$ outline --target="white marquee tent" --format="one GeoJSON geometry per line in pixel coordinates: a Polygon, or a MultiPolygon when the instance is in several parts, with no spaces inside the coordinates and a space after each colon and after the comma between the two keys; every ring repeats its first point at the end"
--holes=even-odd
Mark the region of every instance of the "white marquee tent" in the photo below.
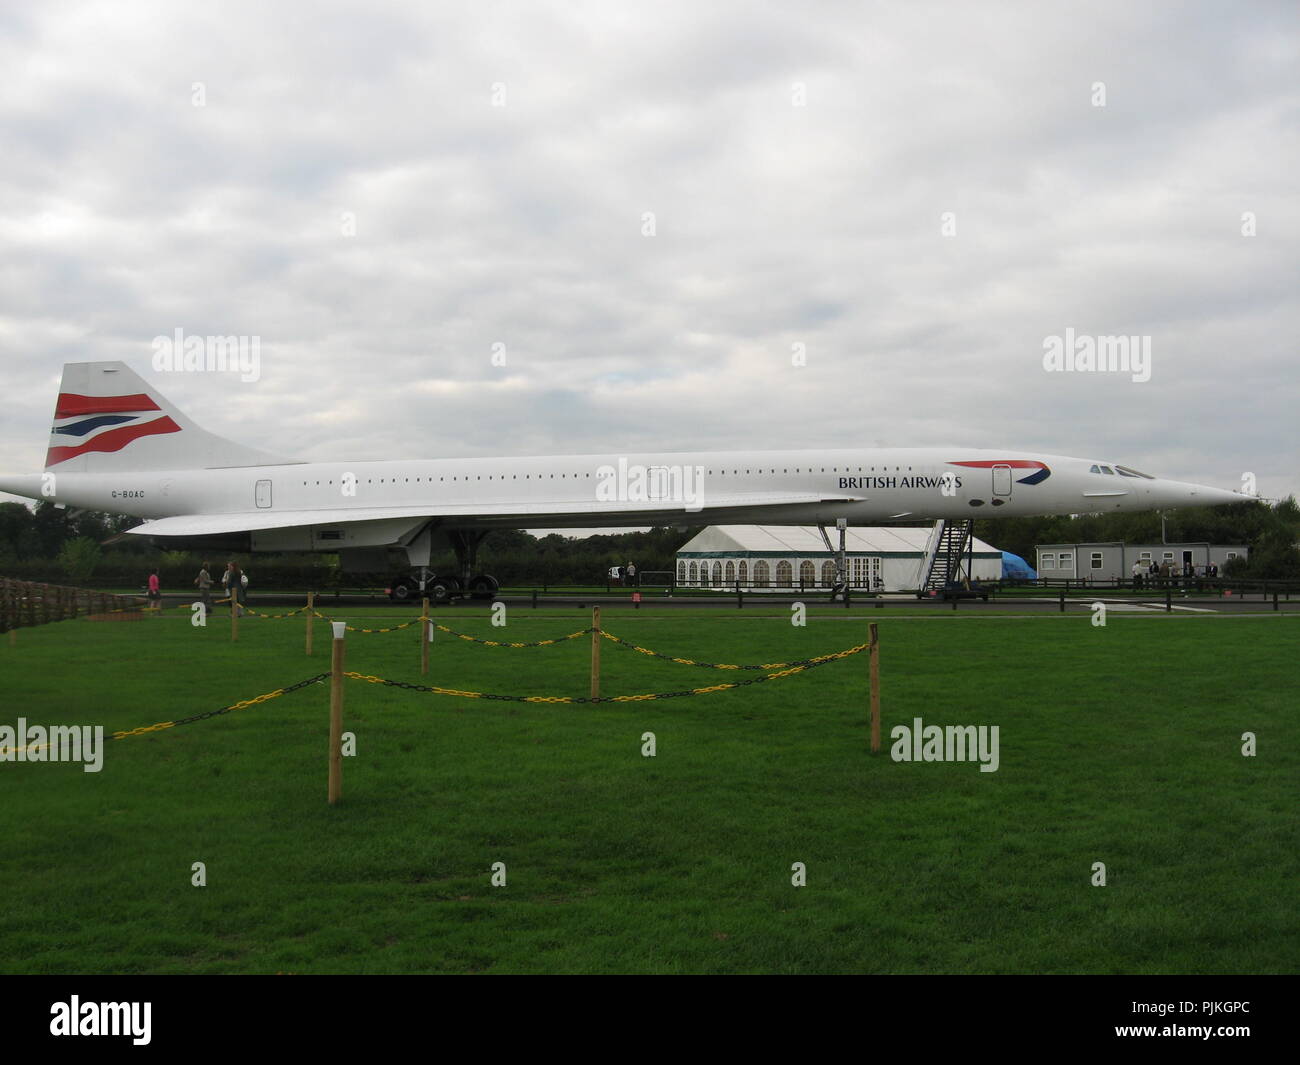
{"type": "MultiPolygon", "coordinates": [[[[828,552],[817,527],[737,525],[722,525],[706,527],[684,545],[676,554],[677,580],[680,585],[716,588],[740,587],[758,589],[831,587],[834,582],[834,551],[828,552]]],[[[909,591],[917,588],[932,528],[884,527],[862,527],[846,529],[846,561],[851,588],[877,591],[909,591]]],[[[979,539],[974,540],[973,575],[982,580],[997,580],[1002,576],[1002,553],[979,539]]],[[[838,529],[827,529],[833,547],[838,548],[838,529]]]]}

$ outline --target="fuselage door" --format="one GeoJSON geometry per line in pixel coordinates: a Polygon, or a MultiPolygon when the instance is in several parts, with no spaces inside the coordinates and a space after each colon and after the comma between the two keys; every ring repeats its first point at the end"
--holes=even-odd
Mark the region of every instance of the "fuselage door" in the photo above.
{"type": "Polygon", "coordinates": [[[647,501],[668,501],[672,499],[672,488],[671,473],[668,466],[650,466],[647,471],[647,501]]]}
{"type": "Polygon", "coordinates": [[[257,480],[255,488],[255,500],[257,508],[270,508],[272,505],[272,480],[257,480]]]}
{"type": "Polygon", "coordinates": [[[1012,489],[1011,467],[1007,465],[994,465],[992,469],[992,492],[994,496],[1010,496],[1012,489]]]}

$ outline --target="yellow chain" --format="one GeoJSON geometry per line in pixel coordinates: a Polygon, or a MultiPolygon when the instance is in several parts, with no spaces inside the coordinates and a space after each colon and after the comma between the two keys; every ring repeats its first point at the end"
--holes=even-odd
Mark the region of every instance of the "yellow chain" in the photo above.
{"type": "MultiPolygon", "coordinates": [[[[396,626],[376,629],[360,628],[349,625],[346,626],[346,631],[353,632],[360,632],[366,634],[385,633],[407,629],[418,622],[412,621],[396,626]]],[[[313,610],[314,617],[331,622],[334,620],[329,617],[313,610]]]]}
{"type": "MultiPolygon", "coordinates": [[[[214,714],[241,710],[272,700],[285,694],[285,689],[281,688],[252,698],[240,701],[218,710],[214,714]]],[[[111,734],[115,740],[157,732],[176,726],[176,721],[170,720],[128,730],[117,731],[111,734]]],[[[456,697],[477,699],[488,698],[487,693],[433,686],[427,688],[432,693],[456,697]]],[[[845,658],[866,650],[869,645],[864,643],[851,648],[810,659],[809,664],[845,658]]],[[[526,696],[517,698],[524,702],[544,704],[571,704],[579,701],[572,697],[558,696],[526,696]]],[[[618,702],[632,702],[653,700],[663,697],[663,693],[643,693],[609,697],[601,701],[618,702]]],[[[738,682],[688,689],[691,695],[702,695],[739,687],[738,682]]],[[[385,678],[348,671],[343,676],[373,684],[389,684],[385,678]]],[[[809,665],[800,665],[769,674],[767,680],[779,679],[806,671],[809,665]]]]}
{"type": "MultiPolygon", "coordinates": [[[[780,679],[806,671],[811,664],[845,658],[866,650],[869,645],[864,643],[841,651],[816,657],[803,664],[768,674],[766,680],[780,679]]],[[[432,693],[479,699],[491,697],[487,693],[430,686],[421,686],[416,690],[426,690],[432,693]]],[[[578,702],[576,698],[559,696],[521,696],[512,698],[528,703],[569,704],[578,702]]],[[[645,693],[608,697],[598,701],[611,702],[623,702],[646,701],[665,697],[665,693],[645,693]]],[[[732,682],[686,690],[693,695],[701,695],[727,690],[741,686],[741,682],[732,682]]],[[[381,677],[348,671],[343,676],[373,684],[391,684],[408,687],[381,677]]]]}
{"type": "MultiPolygon", "coordinates": [[[[618,643],[622,643],[641,654],[666,659],[678,664],[693,665],[701,664],[694,660],[682,657],[675,657],[664,655],[651,649],[630,643],[605,630],[601,630],[602,637],[618,643]]],[[[731,664],[708,664],[713,668],[724,670],[738,670],[752,668],[763,670],[789,670],[793,663],[783,662],[779,663],[764,663],[754,667],[731,664]]],[[[867,649],[868,644],[862,644],[841,651],[811,658],[807,663],[819,663],[849,656],[867,649]]],[[[774,676],[786,676],[787,671],[774,676]]],[[[806,668],[800,665],[799,669],[806,668]]]]}
{"type": "Polygon", "coordinates": [[[434,623],[436,629],[465,641],[493,647],[519,648],[535,646],[546,646],[555,645],[587,634],[590,630],[584,629],[559,638],[536,641],[509,642],[486,640],[462,633],[440,624],[434,623]]]}
{"type": "MultiPolygon", "coordinates": [[[[306,606],[284,614],[272,615],[266,614],[253,610],[249,607],[245,607],[245,612],[254,616],[266,619],[280,619],[294,616],[301,613],[307,609],[306,606]]],[[[217,602],[229,602],[229,599],[217,602]]]]}
{"type": "MultiPolygon", "coordinates": [[[[239,710],[251,707],[281,696],[285,693],[284,689],[277,689],[251,699],[236,702],[215,712],[220,713],[239,710]]],[[[112,734],[113,739],[120,739],[175,727],[176,721],[165,721],[148,726],[142,726],[131,730],[117,731],[112,734]]]]}

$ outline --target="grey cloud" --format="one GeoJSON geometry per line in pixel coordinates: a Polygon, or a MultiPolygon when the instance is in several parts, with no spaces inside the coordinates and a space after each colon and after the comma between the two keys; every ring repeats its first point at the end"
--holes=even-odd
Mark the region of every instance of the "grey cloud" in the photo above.
{"type": "Polygon", "coordinates": [[[157,3],[120,10],[74,5],[6,13],[0,129],[7,156],[0,180],[0,352],[11,409],[0,430],[7,468],[38,467],[62,361],[120,357],[147,371],[151,337],[176,329],[263,337],[263,381],[239,389],[181,375],[159,384],[215,428],[255,432],[266,447],[309,457],[567,452],[604,449],[960,443],[1106,455],[1164,474],[1231,483],[1247,468],[1274,494],[1297,491],[1296,275],[1296,12],[1291,5],[994,5],[514,4],[449,8],[397,4],[196,8],[157,3]],[[1153,336],[1154,380],[1042,373],[1042,338],[1065,330],[1153,336]],[[1258,213],[1259,237],[1239,236],[1241,212],[1258,213]],[[191,82],[206,83],[208,107],[190,107],[191,82]],[[1092,82],[1107,83],[1107,107],[1089,105],[1092,82]],[[939,236],[944,211],[957,213],[957,236],[939,236]],[[807,345],[808,366],[789,365],[793,342],[807,345]],[[494,342],[507,344],[506,369],[489,364],[494,342]],[[807,84],[807,107],[791,106],[793,82],[807,84]],[[641,212],[655,212],[657,235],[641,236],[641,212]],[[448,396],[421,390],[431,381],[464,387],[448,396]],[[491,107],[493,83],[506,84],[507,107],[491,107]],[[341,213],[355,213],[357,236],[341,234],[341,213]]]}

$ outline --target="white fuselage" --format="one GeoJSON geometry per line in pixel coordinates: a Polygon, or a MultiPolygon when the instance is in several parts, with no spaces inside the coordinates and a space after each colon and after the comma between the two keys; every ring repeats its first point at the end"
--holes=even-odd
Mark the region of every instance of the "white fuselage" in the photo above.
{"type": "Polygon", "coordinates": [[[825,524],[844,517],[853,525],[886,521],[1139,510],[1239,501],[1242,496],[1198,485],[1116,472],[1112,464],[1055,455],[955,447],[805,451],[716,452],[305,463],[219,469],[57,474],[53,491],[40,491],[40,477],[8,479],[0,488],[75,506],[157,520],[175,515],[278,514],[297,511],[327,512],[356,520],[368,512],[421,507],[451,524],[551,527],[732,523],[825,524]],[[609,470],[690,470],[683,507],[663,507],[663,485],[682,484],[665,477],[651,491],[650,506],[632,478],[614,479],[619,505],[611,509],[600,494],[611,489],[609,470]],[[815,497],[791,504],[770,501],[783,495],[815,497]],[[1034,464],[1007,469],[1011,461],[1034,464]]]}

